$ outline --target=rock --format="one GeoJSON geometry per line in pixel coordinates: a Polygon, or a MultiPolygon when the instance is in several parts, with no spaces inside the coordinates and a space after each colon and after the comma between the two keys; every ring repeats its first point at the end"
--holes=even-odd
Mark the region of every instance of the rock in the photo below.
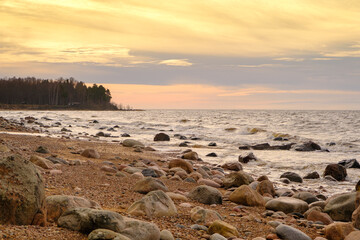
{"type": "Polygon", "coordinates": [[[352,217],[352,214],[355,210],[355,204],[356,194],[355,192],[353,193],[347,193],[339,195],[336,195],[328,199],[325,206],[324,211],[326,213],[335,221],[343,221],[347,222],[351,221],[352,217]]]}
{"type": "Polygon", "coordinates": [[[242,185],[230,194],[229,199],[231,201],[242,205],[249,206],[264,206],[265,202],[263,198],[259,193],[248,186],[246,185],[242,185]]]}
{"type": "Polygon", "coordinates": [[[46,147],[42,146],[40,146],[34,151],[36,152],[45,154],[49,153],[49,151],[46,147]]]}
{"type": "Polygon", "coordinates": [[[155,169],[147,168],[145,169],[144,169],[140,172],[145,176],[143,177],[148,177],[159,178],[160,176],[156,170],[155,169]]]}
{"type": "Polygon", "coordinates": [[[83,156],[87,158],[93,158],[97,159],[100,158],[100,155],[96,150],[92,149],[85,149],[81,154],[81,156],[83,156]]]}
{"type": "Polygon", "coordinates": [[[96,133],[96,136],[101,137],[99,136],[104,137],[105,135],[105,133],[100,131],[101,132],[96,133]]]}
{"type": "Polygon", "coordinates": [[[360,231],[356,230],[358,231],[353,231],[345,237],[345,240],[359,240],[360,238],[360,231]]]}
{"type": "Polygon", "coordinates": [[[130,218],[125,218],[124,216],[125,222],[125,229],[120,233],[123,235],[128,237],[129,239],[134,240],[159,240],[160,238],[160,231],[158,227],[155,224],[134,219],[130,218]]]}
{"type": "Polygon", "coordinates": [[[250,147],[251,149],[256,150],[268,150],[270,149],[270,145],[267,143],[263,143],[261,144],[257,144],[250,147]]]}
{"type": "Polygon", "coordinates": [[[298,192],[293,195],[294,198],[300,199],[308,203],[309,204],[313,203],[314,202],[319,201],[319,199],[313,194],[309,192],[298,192]]]}
{"type": "Polygon", "coordinates": [[[175,240],[171,232],[167,230],[162,230],[160,233],[160,240],[175,240]]]}
{"type": "Polygon", "coordinates": [[[213,147],[218,145],[214,142],[211,142],[207,145],[213,147]]]}
{"type": "Polygon", "coordinates": [[[299,199],[288,197],[278,197],[280,198],[273,199],[267,202],[265,206],[266,208],[267,209],[275,211],[281,211],[285,213],[294,213],[292,212],[304,213],[307,209],[308,211],[308,204],[304,201],[299,199]]]}
{"type": "Polygon", "coordinates": [[[0,153],[6,153],[11,151],[6,145],[2,144],[0,144],[0,153]]]}
{"type": "Polygon", "coordinates": [[[324,231],[325,233],[325,238],[329,240],[344,240],[346,236],[350,234],[351,232],[355,230],[351,224],[352,223],[347,223],[335,222],[337,223],[333,223],[325,227],[324,231]]]}
{"type": "Polygon", "coordinates": [[[125,227],[125,222],[123,217],[119,214],[115,212],[103,210],[98,210],[87,208],[74,208],[69,210],[62,214],[58,220],[58,226],[72,230],[77,231],[84,233],[89,233],[94,230],[99,229],[108,229],[117,232],[121,233],[121,232],[125,227]]]}
{"type": "Polygon", "coordinates": [[[154,217],[169,216],[173,216],[177,214],[177,210],[174,203],[167,194],[160,190],[150,192],[141,199],[133,203],[126,212],[135,216],[140,216],[145,215],[151,218],[154,217]]]}
{"type": "Polygon", "coordinates": [[[156,179],[149,177],[147,177],[137,182],[134,187],[134,191],[137,192],[144,194],[146,194],[152,191],[158,190],[162,190],[166,192],[168,191],[168,189],[163,182],[158,179],[156,179]]]}
{"type": "Polygon", "coordinates": [[[325,213],[321,212],[317,210],[312,210],[307,216],[307,220],[315,222],[319,221],[326,225],[333,223],[333,221],[329,215],[325,213]]]}
{"type": "Polygon", "coordinates": [[[360,197],[360,193],[358,192],[357,191],[355,205],[356,209],[355,210],[352,214],[352,222],[355,228],[359,229],[360,227],[360,209],[359,205],[360,197]]]}
{"type": "Polygon", "coordinates": [[[107,229],[96,229],[89,234],[88,239],[89,240],[132,240],[127,237],[118,233],[115,232],[107,229]]]}
{"type": "Polygon", "coordinates": [[[293,146],[293,149],[296,151],[310,151],[321,150],[321,147],[317,144],[311,141],[307,142],[301,144],[297,144],[293,146]]]}
{"type": "Polygon", "coordinates": [[[223,236],[217,233],[214,233],[216,234],[213,234],[210,236],[210,240],[226,240],[228,239],[223,236]]]}
{"type": "Polygon", "coordinates": [[[208,205],[215,204],[222,204],[222,195],[220,191],[215,188],[209,186],[201,185],[202,186],[198,186],[191,190],[189,194],[188,195],[189,198],[197,201],[204,204],[210,204],[208,205]]]}
{"type": "Polygon", "coordinates": [[[179,145],[179,147],[188,147],[188,146],[187,142],[181,142],[179,145]]]}
{"type": "Polygon", "coordinates": [[[291,172],[287,172],[283,173],[280,177],[281,178],[286,178],[293,182],[297,182],[302,183],[303,181],[303,180],[297,173],[291,172]]]}
{"type": "Polygon", "coordinates": [[[319,207],[323,210],[326,204],[325,201],[316,201],[318,202],[314,202],[310,204],[309,203],[309,208],[318,207],[319,207]]]}
{"type": "Polygon", "coordinates": [[[266,194],[267,193],[271,195],[273,198],[276,195],[274,187],[272,182],[268,180],[262,180],[264,181],[260,181],[256,188],[257,192],[258,192],[262,195],[266,194]]]}
{"type": "Polygon", "coordinates": [[[319,179],[320,177],[319,173],[315,171],[315,172],[308,173],[306,176],[305,175],[303,179],[319,179]]]}
{"type": "Polygon", "coordinates": [[[239,171],[237,172],[233,172],[225,176],[225,177],[223,180],[223,184],[225,188],[238,187],[242,185],[249,185],[252,181],[253,183],[253,178],[248,174],[243,171],[239,171]]]}
{"type": "Polygon", "coordinates": [[[101,166],[100,170],[105,171],[103,172],[113,173],[117,173],[117,170],[116,169],[112,167],[107,165],[102,165],[104,166],[101,166]]]}
{"type": "Polygon", "coordinates": [[[294,191],[293,191],[290,189],[285,188],[281,188],[276,190],[276,195],[280,197],[290,197],[294,195],[295,194],[294,191]]]}
{"type": "Polygon", "coordinates": [[[239,171],[243,169],[241,164],[238,162],[230,162],[223,164],[221,167],[224,169],[236,171],[239,171]]]}
{"type": "Polygon", "coordinates": [[[238,161],[242,163],[247,163],[252,160],[255,161],[257,161],[257,159],[253,153],[251,152],[243,155],[241,155],[238,157],[238,161]]]}
{"type": "Polygon", "coordinates": [[[186,152],[182,157],[183,159],[194,160],[198,160],[199,158],[197,153],[193,151],[189,151],[191,152],[186,152]]]}
{"type": "Polygon", "coordinates": [[[91,200],[86,199],[81,197],[65,195],[52,195],[45,198],[47,213],[47,220],[50,222],[57,222],[58,218],[65,212],[73,208],[82,207],[84,208],[101,209],[101,206],[97,203],[91,200]]]}
{"type": "Polygon", "coordinates": [[[220,188],[221,186],[221,185],[212,180],[208,179],[202,179],[204,178],[200,179],[196,182],[201,185],[205,185],[210,186],[216,188],[220,188]]]}
{"type": "Polygon", "coordinates": [[[170,141],[170,139],[169,135],[168,135],[164,133],[159,133],[155,135],[154,140],[155,141],[170,141]]]}
{"type": "Polygon", "coordinates": [[[171,192],[166,192],[167,195],[173,200],[188,201],[188,198],[185,196],[184,195],[171,192]]]}
{"type": "Polygon", "coordinates": [[[47,157],[45,158],[50,161],[54,164],[60,164],[69,165],[69,162],[63,159],[56,157],[52,156],[47,157]]]}
{"type": "Polygon", "coordinates": [[[54,167],[52,162],[44,158],[38,156],[32,155],[30,158],[30,162],[31,162],[36,165],[44,169],[52,169],[54,167]]]}
{"type": "Polygon", "coordinates": [[[188,176],[196,180],[197,181],[202,178],[202,175],[200,173],[196,172],[193,172],[188,176]]]}
{"type": "Polygon", "coordinates": [[[360,168],[360,166],[359,162],[355,159],[345,159],[347,160],[343,160],[339,162],[338,163],[338,164],[344,166],[346,168],[360,168]]]}
{"type": "Polygon", "coordinates": [[[128,133],[124,133],[120,135],[122,136],[120,137],[131,137],[128,133]]]}
{"type": "Polygon", "coordinates": [[[205,156],[210,157],[217,157],[217,154],[214,152],[208,154],[205,156]]]}
{"type": "Polygon", "coordinates": [[[174,160],[170,160],[169,165],[169,167],[170,169],[175,167],[179,167],[183,169],[189,174],[193,172],[193,167],[190,163],[185,160],[181,159],[172,159],[174,160]]]}
{"type": "Polygon", "coordinates": [[[208,171],[207,171],[202,167],[200,167],[195,170],[200,174],[201,174],[202,177],[206,179],[210,179],[210,175],[209,175],[208,171]]]}
{"type": "Polygon", "coordinates": [[[240,235],[236,228],[233,226],[227,223],[220,220],[215,220],[210,226],[208,230],[209,234],[213,234],[217,233],[220,234],[226,238],[239,237],[240,235]]]}
{"type": "Polygon", "coordinates": [[[45,217],[46,213],[45,206],[45,195],[44,182],[42,176],[35,166],[35,165],[19,156],[15,155],[14,156],[2,157],[0,161],[0,224],[27,225],[33,224],[38,225],[45,225],[46,221],[45,217]]]}
{"type": "Polygon", "coordinates": [[[198,224],[203,224],[207,226],[208,226],[217,220],[222,220],[222,219],[221,215],[217,212],[213,210],[207,209],[205,209],[199,206],[197,206],[190,211],[191,220],[198,224]]]}
{"type": "Polygon", "coordinates": [[[326,166],[325,170],[323,175],[325,176],[329,175],[336,179],[338,181],[344,181],[347,175],[347,171],[346,171],[345,167],[342,166],[338,164],[330,164],[326,166]]]}
{"type": "Polygon", "coordinates": [[[311,240],[311,238],[301,231],[288,225],[280,224],[280,225],[276,227],[276,233],[281,239],[288,240],[311,240]]]}
{"type": "Polygon", "coordinates": [[[131,139],[127,139],[123,141],[122,144],[125,147],[135,147],[137,146],[141,147],[145,147],[144,144],[139,141],[131,139]]]}
{"type": "Polygon", "coordinates": [[[327,176],[324,176],[324,179],[328,181],[332,181],[336,182],[337,180],[333,177],[329,175],[325,175],[327,176]]]}

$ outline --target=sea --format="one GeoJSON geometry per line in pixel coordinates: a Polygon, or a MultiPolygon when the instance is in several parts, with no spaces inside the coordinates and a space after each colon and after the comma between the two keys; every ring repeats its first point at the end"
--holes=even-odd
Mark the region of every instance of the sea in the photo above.
{"type": "Polygon", "coordinates": [[[297,173],[302,177],[311,172],[316,171],[322,175],[326,166],[347,159],[356,159],[360,161],[360,111],[274,110],[146,110],[144,111],[0,111],[0,116],[4,117],[13,121],[22,122],[28,127],[34,128],[40,131],[38,135],[56,137],[67,137],[89,141],[107,141],[116,144],[128,138],[120,136],[125,133],[129,134],[131,139],[135,139],[164,153],[179,153],[190,148],[197,152],[202,161],[220,165],[226,162],[237,161],[239,156],[251,152],[259,159],[243,165],[244,171],[248,172],[255,178],[262,175],[267,175],[277,188],[289,188],[314,191],[326,195],[351,191],[355,189],[355,185],[360,179],[360,169],[352,168],[347,169],[348,176],[345,182],[335,182],[324,179],[306,180],[302,184],[298,183],[283,184],[280,180],[280,175],[288,171],[297,173]],[[321,146],[322,150],[307,152],[300,152],[293,150],[240,150],[238,146],[266,143],[277,145],[289,143],[302,143],[311,140],[321,146]],[[153,142],[154,136],[162,131],[170,136],[170,142],[153,142]],[[27,122],[24,117],[33,117],[37,119],[32,123],[27,122]],[[181,142],[188,141],[189,147],[178,147],[181,142]],[[280,136],[287,141],[280,142],[273,140],[280,136]],[[206,154],[215,152],[218,157],[207,157],[206,154]],[[98,132],[102,132],[108,136],[94,137],[98,132]],[[217,144],[212,147],[207,146],[212,142],[217,144]]]}

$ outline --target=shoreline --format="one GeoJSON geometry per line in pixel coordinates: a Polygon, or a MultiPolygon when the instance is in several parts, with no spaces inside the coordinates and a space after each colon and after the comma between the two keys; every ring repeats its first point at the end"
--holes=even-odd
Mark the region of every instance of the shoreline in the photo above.
{"type": "MultiPolygon", "coordinates": [[[[234,189],[217,188],[223,196],[223,203],[212,205],[203,204],[191,199],[187,198],[187,193],[202,183],[196,182],[187,182],[178,175],[170,175],[169,161],[177,158],[178,153],[165,153],[141,147],[124,147],[119,144],[100,141],[90,141],[59,138],[18,135],[0,133],[1,142],[9,148],[11,152],[4,154],[0,152],[0,156],[11,154],[19,154],[28,159],[33,155],[44,157],[53,156],[72,162],[79,160],[80,165],[58,165],[52,169],[39,169],[45,181],[46,196],[59,195],[69,195],[83,197],[98,202],[103,209],[117,212],[124,216],[134,218],[143,221],[155,223],[162,230],[167,229],[178,239],[209,239],[211,234],[202,230],[195,230],[191,228],[195,223],[191,217],[190,210],[197,206],[216,211],[222,216],[224,221],[237,228],[241,239],[252,239],[256,237],[265,238],[274,233],[274,229],[270,226],[268,222],[278,221],[298,229],[312,238],[324,236],[324,226],[308,224],[308,220],[289,214],[276,217],[266,215],[265,206],[255,207],[240,205],[229,200],[229,195],[234,189]],[[135,216],[126,212],[132,203],[142,198],[142,194],[134,192],[134,183],[144,178],[135,173],[129,173],[123,170],[128,166],[141,169],[156,166],[167,174],[155,179],[162,181],[168,188],[170,192],[180,194],[183,200],[173,199],[178,212],[175,216],[167,217],[161,217],[135,216]],[[89,148],[97,150],[100,155],[100,159],[88,158],[79,155],[83,150],[89,148]],[[37,146],[43,146],[50,150],[48,154],[35,153],[37,146]],[[104,171],[106,165],[117,168],[116,172],[104,171]],[[184,203],[191,204],[191,208],[185,207],[184,203]]],[[[87,239],[87,235],[57,227],[53,222],[45,227],[4,225],[0,225],[0,233],[9,237],[4,239],[48,239],[49,235],[53,239],[87,239]]],[[[225,170],[224,174],[216,170],[219,165],[193,160],[185,160],[192,164],[197,173],[202,166],[212,169],[208,174],[216,173],[210,179],[216,180],[216,175],[225,176],[233,171],[225,170]]],[[[243,163],[245,173],[247,166],[243,163]]],[[[302,191],[300,186],[296,192],[302,191]]],[[[260,176],[251,175],[255,178],[260,176]]]]}

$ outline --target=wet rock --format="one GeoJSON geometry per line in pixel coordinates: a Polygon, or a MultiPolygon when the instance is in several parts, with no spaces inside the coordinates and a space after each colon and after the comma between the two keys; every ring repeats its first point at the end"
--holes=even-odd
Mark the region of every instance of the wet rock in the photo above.
{"type": "Polygon", "coordinates": [[[89,234],[88,239],[89,240],[132,240],[127,237],[118,233],[115,232],[107,229],[96,229],[89,234]]]}
{"type": "Polygon", "coordinates": [[[239,237],[240,235],[236,228],[233,226],[227,223],[220,220],[215,220],[210,226],[208,230],[209,233],[212,234],[218,233],[226,238],[239,237]]]}
{"type": "Polygon", "coordinates": [[[123,141],[122,144],[125,147],[135,147],[137,146],[141,147],[145,147],[144,144],[139,141],[131,139],[127,139],[123,141]]]}
{"type": "Polygon", "coordinates": [[[303,179],[319,179],[320,177],[319,173],[315,171],[315,172],[308,173],[308,174],[303,177],[303,179]]]}
{"type": "Polygon", "coordinates": [[[168,189],[163,182],[158,179],[155,179],[151,177],[147,177],[137,182],[134,186],[134,191],[137,192],[144,194],[146,194],[152,191],[158,190],[162,190],[166,192],[168,191],[168,189]]]}
{"type": "Polygon", "coordinates": [[[199,206],[197,206],[190,211],[190,214],[191,220],[198,224],[203,224],[207,226],[208,226],[217,220],[222,220],[222,219],[221,215],[217,212],[213,210],[207,209],[205,209],[199,206]]]}
{"type": "Polygon", "coordinates": [[[36,165],[44,169],[52,169],[54,167],[52,162],[44,158],[38,156],[32,155],[30,158],[30,162],[31,162],[36,165]]]}
{"type": "Polygon", "coordinates": [[[193,160],[198,160],[199,158],[197,153],[193,151],[188,151],[190,152],[185,152],[187,153],[183,154],[182,158],[184,159],[193,160]]]}
{"type": "Polygon", "coordinates": [[[125,227],[125,222],[122,216],[118,213],[104,210],[98,210],[87,208],[72,208],[61,215],[58,221],[58,226],[72,230],[77,231],[84,233],[89,233],[94,230],[99,229],[108,229],[117,232],[121,232],[125,227]]]}
{"type": "Polygon", "coordinates": [[[42,146],[40,146],[34,151],[36,152],[45,154],[49,153],[49,151],[46,147],[42,146]]]}
{"type": "Polygon", "coordinates": [[[160,190],[150,192],[146,195],[140,200],[135,202],[131,205],[127,211],[130,214],[137,216],[145,215],[151,218],[154,217],[169,216],[173,216],[177,214],[177,210],[173,202],[170,197],[160,190]]]}
{"type": "Polygon", "coordinates": [[[249,206],[263,206],[265,205],[265,201],[263,197],[256,191],[252,189],[248,186],[246,185],[242,185],[230,194],[229,199],[231,201],[242,205],[249,206]]]}
{"type": "Polygon", "coordinates": [[[311,240],[311,238],[301,231],[297,229],[287,225],[282,224],[276,227],[276,233],[281,239],[288,240],[311,240]]]}
{"type": "Polygon", "coordinates": [[[293,182],[297,182],[302,183],[303,181],[303,180],[297,173],[291,172],[287,172],[283,173],[280,177],[281,178],[286,178],[293,182]]]}
{"type": "Polygon", "coordinates": [[[131,137],[128,133],[124,133],[120,135],[122,136],[120,137],[131,137]]]}
{"type": "Polygon", "coordinates": [[[267,143],[261,143],[263,144],[258,144],[251,146],[251,149],[256,150],[266,150],[270,148],[270,145],[267,143]]]}
{"type": "Polygon", "coordinates": [[[300,199],[308,203],[309,204],[313,203],[314,202],[319,201],[319,199],[313,194],[309,192],[298,192],[293,195],[294,198],[300,199]]]}
{"type": "Polygon", "coordinates": [[[227,170],[238,171],[243,170],[242,165],[238,162],[230,162],[223,164],[221,167],[227,170]]]}
{"type": "Polygon", "coordinates": [[[81,154],[81,156],[83,156],[87,158],[93,158],[97,159],[100,158],[100,154],[94,149],[85,149],[81,154]]]}
{"type": "Polygon", "coordinates": [[[39,225],[43,225],[46,223],[45,214],[45,195],[44,182],[42,176],[35,166],[35,165],[19,156],[11,156],[0,158],[0,224],[28,225],[32,224],[39,225]]]}
{"type": "Polygon", "coordinates": [[[248,174],[242,171],[237,171],[239,172],[233,172],[225,176],[225,177],[223,180],[223,184],[225,188],[238,187],[242,185],[249,185],[252,181],[253,183],[253,178],[248,174]]]}
{"type": "Polygon", "coordinates": [[[179,147],[188,147],[188,146],[187,142],[183,142],[179,144],[179,147]]]}
{"type": "Polygon", "coordinates": [[[188,161],[181,159],[172,159],[174,160],[170,160],[169,165],[169,167],[170,169],[175,167],[179,167],[183,169],[189,174],[193,172],[194,170],[193,171],[193,166],[188,161]]]}
{"type": "Polygon", "coordinates": [[[345,239],[345,237],[353,231],[355,230],[351,224],[352,223],[345,223],[335,222],[337,223],[333,223],[325,227],[324,231],[325,233],[325,238],[329,240],[341,240],[345,239]]]}
{"type": "Polygon", "coordinates": [[[338,181],[344,181],[347,175],[347,171],[346,171],[345,167],[342,166],[338,164],[330,164],[326,166],[325,170],[323,175],[325,176],[329,175],[336,179],[338,181]]]}
{"type": "Polygon", "coordinates": [[[214,142],[211,142],[207,145],[213,147],[217,146],[218,145],[214,142]]]}
{"type": "Polygon", "coordinates": [[[168,135],[164,133],[159,133],[155,135],[154,140],[155,141],[170,141],[170,139],[169,135],[168,135]]]}
{"type": "Polygon", "coordinates": [[[248,163],[250,161],[257,161],[257,159],[253,153],[252,152],[245,154],[241,155],[238,157],[238,161],[241,163],[248,163]]]}
{"type": "Polygon", "coordinates": [[[317,144],[311,141],[310,141],[308,142],[307,142],[299,144],[294,145],[293,148],[296,151],[312,151],[321,150],[321,147],[317,144]]]}
{"type": "Polygon", "coordinates": [[[262,180],[264,181],[260,181],[256,188],[257,192],[258,192],[262,195],[267,194],[265,193],[269,194],[274,197],[276,195],[274,187],[272,182],[268,180],[262,180]]]}
{"type": "Polygon", "coordinates": [[[208,154],[205,156],[210,157],[217,157],[217,154],[214,152],[208,154]]]}
{"type": "Polygon", "coordinates": [[[345,159],[347,160],[343,160],[339,162],[338,163],[338,164],[344,166],[346,168],[360,168],[360,166],[359,162],[355,159],[345,159]]]}
{"type": "Polygon", "coordinates": [[[65,212],[73,208],[82,207],[84,208],[101,209],[100,205],[94,201],[86,199],[81,197],[65,195],[54,195],[46,197],[45,202],[46,200],[47,216],[47,220],[50,222],[56,222],[61,215],[65,212]]]}
{"type": "Polygon", "coordinates": [[[333,177],[329,175],[325,175],[327,176],[324,176],[324,179],[328,181],[331,181],[336,182],[337,180],[333,177]]]}
{"type": "Polygon", "coordinates": [[[335,221],[347,221],[345,222],[351,221],[352,213],[353,213],[355,209],[355,205],[356,193],[346,193],[344,194],[336,195],[328,199],[325,206],[324,211],[326,213],[335,221]]]}
{"type": "Polygon", "coordinates": [[[273,199],[267,202],[265,206],[266,208],[267,209],[275,211],[281,211],[285,213],[294,213],[292,212],[304,213],[307,209],[308,211],[308,204],[304,201],[299,199],[288,197],[278,197],[280,198],[273,199]]]}
{"type": "Polygon", "coordinates": [[[101,132],[96,133],[96,136],[100,137],[104,137],[105,136],[104,132],[103,132],[99,131],[101,132]]]}
{"type": "Polygon", "coordinates": [[[167,230],[162,230],[160,233],[160,240],[175,240],[171,232],[167,230]]]}
{"type": "Polygon", "coordinates": [[[201,185],[202,186],[198,186],[191,190],[189,194],[188,195],[189,198],[197,201],[201,203],[210,205],[213,204],[222,204],[222,195],[220,191],[215,188],[209,186],[201,185]]]}

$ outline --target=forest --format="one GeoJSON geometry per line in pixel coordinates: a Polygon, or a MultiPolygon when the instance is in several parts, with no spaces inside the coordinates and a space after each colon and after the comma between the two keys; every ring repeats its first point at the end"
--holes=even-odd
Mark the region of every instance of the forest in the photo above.
{"type": "Polygon", "coordinates": [[[77,81],[72,78],[65,79],[61,78],[55,80],[49,79],[38,79],[34,77],[19,78],[15,77],[11,78],[0,78],[0,104],[5,105],[12,105],[31,106],[39,106],[39,108],[44,108],[41,106],[48,106],[56,108],[81,109],[117,110],[118,108],[116,104],[110,102],[112,97],[109,89],[104,88],[102,85],[93,84],[92,86],[86,86],[85,83],[77,81]]]}

